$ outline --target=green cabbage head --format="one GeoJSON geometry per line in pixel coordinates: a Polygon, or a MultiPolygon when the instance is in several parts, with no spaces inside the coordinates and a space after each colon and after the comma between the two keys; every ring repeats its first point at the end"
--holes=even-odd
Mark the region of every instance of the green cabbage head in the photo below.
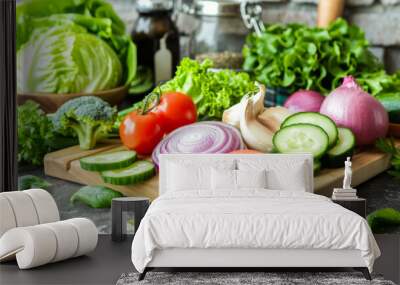
{"type": "Polygon", "coordinates": [[[86,29],[73,23],[69,23],[66,25],[56,25],[52,27],[40,28],[34,29],[28,41],[21,46],[17,53],[17,87],[18,93],[31,92],[58,93],[76,93],[83,92],[88,93],[98,91],[111,89],[122,85],[123,73],[123,69],[120,60],[114,50],[104,41],[100,38],[92,34],[88,33],[86,29]]]}

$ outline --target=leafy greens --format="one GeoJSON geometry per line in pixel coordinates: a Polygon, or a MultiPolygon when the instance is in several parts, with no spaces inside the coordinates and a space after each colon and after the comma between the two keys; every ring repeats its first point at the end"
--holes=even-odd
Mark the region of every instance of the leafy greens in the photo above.
{"type": "Polygon", "coordinates": [[[400,75],[389,75],[384,72],[382,64],[378,60],[369,50],[369,44],[365,37],[364,33],[360,28],[350,25],[343,19],[338,19],[327,28],[310,27],[299,24],[284,25],[280,24],[267,25],[264,33],[260,37],[253,33],[248,36],[243,51],[244,61],[243,66],[244,70],[250,72],[256,80],[269,87],[275,88],[286,87],[291,93],[300,89],[311,89],[326,94],[338,86],[342,78],[348,75],[353,75],[365,90],[374,95],[390,92],[400,88],[400,75]]]}
{"type": "Polygon", "coordinates": [[[125,28],[123,23],[114,11],[110,4],[102,0],[26,0],[17,6],[16,18],[17,22],[17,86],[19,92],[38,92],[61,93],[91,92],[109,89],[122,85],[131,83],[136,73],[136,48],[129,36],[124,34],[125,28]]]}
{"type": "Polygon", "coordinates": [[[18,190],[25,190],[35,188],[46,189],[52,185],[53,184],[51,184],[42,178],[34,175],[23,175],[18,178],[18,190]]]}
{"type": "Polygon", "coordinates": [[[393,208],[383,208],[375,211],[368,215],[367,218],[368,223],[373,233],[384,233],[393,229],[400,226],[400,211],[397,210],[393,208]]]}
{"type": "MultiPolygon", "coordinates": [[[[213,118],[217,119],[221,118],[224,110],[239,102],[242,97],[247,93],[252,92],[256,90],[255,82],[251,80],[248,74],[243,72],[237,72],[227,69],[215,71],[210,70],[213,66],[213,62],[207,59],[200,63],[199,62],[188,58],[184,58],[178,67],[174,78],[160,86],[162,92],[173,91],[179,91],[191,96],[197,108],[198,115],[201,119],[208,118],[213,118]]],[[[158,91],[157,87],[154,92],[158,91]]]]}
{"type": "Polygon", "coordinates": [[[18,149],[18,163],[29,163],[35,165],[42,165],[44,155],[51,151],[77,144],[77,139],[63,136],[55,132],[53,124],[51,120],[40,108],[38,104],[32,101],[27,101],[17,109],[18,117],[17,115],[18,149]]]}

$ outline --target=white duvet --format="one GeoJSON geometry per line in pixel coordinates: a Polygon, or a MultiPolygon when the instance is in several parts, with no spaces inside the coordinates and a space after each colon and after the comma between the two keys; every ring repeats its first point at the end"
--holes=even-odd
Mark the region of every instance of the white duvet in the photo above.
{"type": "Polygon", "coordinates": [[[354,213],[332,202],[327,197],[304,192],[267,190],[242,190],[229,193],[220,193],[219,196],[202,194],[201,196],[195,191],[174,192],[165,194],[154,201],[143,219],[134,238],[132,246],[132,262],[140,273],[152,259],[154,249],[177,248],[226,248],[323,249],[359,249],[367,267],[371,272],[374,261],[380,254],[379,249],[365,219],[354,213]]]}

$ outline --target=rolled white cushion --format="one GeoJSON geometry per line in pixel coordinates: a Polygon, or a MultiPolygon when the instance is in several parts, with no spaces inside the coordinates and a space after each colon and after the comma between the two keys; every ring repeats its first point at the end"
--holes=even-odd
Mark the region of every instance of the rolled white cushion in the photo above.
{"type": "Polygon", "coordinates": [[[58,221],[60,218],[57,206],[52,196],[46,191],[42,189],[29,189],[31,190],[6,192],[0,193],[0,211],[1,215],[0,228],[0,237],[8,230],[15,227],[28,226],[58,221]]]}
{"type": "Polygon", "coordinates": [[[48,224],[44,224],[26,227],[20,227],[9,230],[0,238],[0,261],[8,260],[16,255],[17,262],[20,269],[26,269],[36,267],[47,263],[54,262],[85,254],[93,250],[97,246],[98,233],[96,228],[92,221],[84,218],[77,218],[64,221],[60,221],[48,224]]]}
{"type": "Polygon", "coordinates": [[[55,255],[57,246],[56,238],[52,230],[41,225],[36,225],[34,226],[14,228],[6,232],[0,239],[0,261],[13,259],[11,257],[16,256],[17,262],[20,269],[26,269],[42,265],[51,262],[55,255]]]}
{"type": "Polygon", "coordinates": [[[56,237],[56,244],[57,242],[56,252],[51,262],[55,262],[69,258],[75,255],[78,248],[78,244],[79,240],[77,231],[73,228],[72,228],[70,223],[67,223],[63,221],[59,221],[61,222],[57,222],[45,224],[43,226],[48,228],[52,230],[56,237]]]}
{"type": "Polygon", "coordinates": [[[38,216],[33,202],[29,195],[21,191],[15,191],[11,192],[4,192],[0,194],[9,201],[15,217],[17,227],[23,227],[35,225],[39,223],[38,216]]]}
{"type": "Polygon", "coordinates": [[[41,224],[54,222],[60,220],[59,211],[54,199],[47,191],[40,189],[29,189],[22,192],[29,195],[33,202],[38,216],[39,222],[41,224]]]}
{"type": "Polygon", "coordinates": [[[6,232],[10,229],[17,227],[15,218],[12,207],[11,206],[9,200],[4,197],[0,195],[0,237],[6,232]]]}
{"type": "Polygon", "coordinates": [[[64,222],[71,224],[76,230],[78,234],[78,247],[75,253],[74,257],[82,255],[87,253],[95,249],[97,245],[98,237],[98,231],[95,225],[91,220],[84,218],[76,218],[72,219],[66,220],[64,222]]]}

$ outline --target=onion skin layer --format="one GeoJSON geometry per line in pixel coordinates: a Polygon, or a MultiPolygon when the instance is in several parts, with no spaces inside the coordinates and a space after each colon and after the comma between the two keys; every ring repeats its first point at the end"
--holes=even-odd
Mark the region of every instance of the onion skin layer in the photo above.
{"type": "Polygon", "coordinates": [[[382,104],[372,96],[362,90],[356,83],[352,77],[346,77],[343,84],[329,95],[326,98],[321,106],[320,113],[329,116],[339,127],[346,127],[352,130],[356,138],[356,145],[360,146],[373,144],[378,138],[385,137],[388,131],[389,125],[389,119],[386,111],[382,104]]]}
{"type": "Polygon", "coordinates": [[[193,154],[198,153],[208,154],[215,153],[229,153],[232,151],[245,149],[245,146],[239,131],[234,127],[225,123],[214,121],[203,121],[181,127],[175,130],[168,135],[157,145],[152,154],[152,160],[157,167],[159,166],[159,154],[170,154],[189,153],[193,154]]]}
{"type": "Polygon", "coordinates": [[[299,90],[287,98],[283,106],[288,109],[292,112],[319,112],[321,106],[325,98],[319,93],[315,91],[309,90],[299,90]]]}

